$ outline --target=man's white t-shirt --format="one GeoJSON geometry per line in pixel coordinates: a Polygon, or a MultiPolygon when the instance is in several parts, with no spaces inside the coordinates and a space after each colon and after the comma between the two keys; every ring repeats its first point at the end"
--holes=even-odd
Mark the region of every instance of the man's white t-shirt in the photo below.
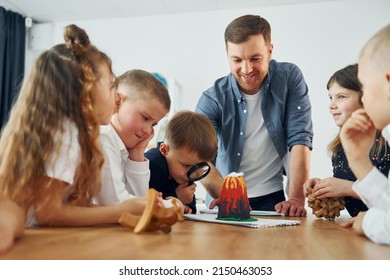
{"type": "Polygon", "coordinates": [[[242,93],[247,105],[246,111],[247,117],[243,154],[240,166],[239,172],[243,172],[247,185],[248,197],[257,197],[272,193],[283,189],[282,165],[282,161],[279,156],[266,127],[261,111],[261,91],[253,95],[249,95],[242,93]]]}

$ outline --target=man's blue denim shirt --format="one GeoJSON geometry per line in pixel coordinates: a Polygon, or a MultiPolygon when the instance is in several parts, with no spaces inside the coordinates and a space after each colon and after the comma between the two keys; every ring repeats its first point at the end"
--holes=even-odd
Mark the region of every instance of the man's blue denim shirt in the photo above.
{"type": "MultiPolygon", "coordinates": [[[[313,129],[311,115],[311,105],[308,94],[308,89],[300,69],[294,64],[271,60],[268,74],[263,84],[261,92],[262,96],[261,109],[266,126],[278,153],[281,159],[285,162],[285,158],[292,146],[299,144],[305,145],[312,150],[313,129]]],[[[203,93],[196,107],[196,111],[209,117],[215,128],[218,136],[218,151],[215,165],[224,177],[232,172],[238,172],[243,153],[247,115],[247,104],[239,89],[238,85],[233,75],[229,74],[228,76],[218,79],[213,86],[203,93]]],[[[261,154],[256,155],[248,155],[258,157],[261,161],[261,154]]]]}

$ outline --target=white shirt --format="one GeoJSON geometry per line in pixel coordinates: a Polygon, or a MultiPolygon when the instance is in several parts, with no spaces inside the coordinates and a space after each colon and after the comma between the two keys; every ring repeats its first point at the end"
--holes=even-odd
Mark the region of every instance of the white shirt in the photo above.
{"type": "Polygon", "coordinates": [[[149,162],[146,158],[144,162],[137,162],[133,161],[128,158],[128,152],[123,142],[115,130],[111,125],[100,126],[100,141],[104,158],[104,162],[102,170],[102,186],[101,190],[96,197],[95,202],[100,205],[112,205],[121,203],[136,196],[140,197],[145,196],[149,186],[150,175],[149,162]]]}
{"type": "MultiPolygon", "coordinates": [[[[390,177],[386,178],[381,172],[374,167],[364,179],[360,181],[356,181],[353,185],[353,189],[360,197],[369,209],[366,214],[363,221],[363,231],[368,238],[377,243],[381,243],[390,245],[390,177]]],[[[382,132],[383,137],[388,141],[390,141],[390,125],[387,125],[382,132]]]]}
{"type": "Polygon", "coordinates": [[[265,124],[261,109],[261,92],[252,95],[242,94],[245,98],[247,106],[246,110],[247,118],[245,134],[245,139],[242,159],[240,164],[239,171],[244,173],[248,193],[248,197],[256,197],[266,195],[283,189],[282,162],[274,145],[265,124]]]}
{"type": "MultiPolygon", "coordinates": [[[[49,177],[63,181],[69,184],[69,188],[67,190],[63,199],[64,203],[67,203],[70,196],[74,190],[74,176],[77,168],[80,162],[80,147],[78,139],[78,130],[75,124],[67,120],[64,125],[64,131],[62,137],[59,131],[55,137],[56,142],[60,141],[60,148],[58,152],[53,153],[45,164],[46,174],[49,177]]],[[[33,207],[30,207],[27,214],[26,226],[30,227],[38,225],[33,207]]]]}

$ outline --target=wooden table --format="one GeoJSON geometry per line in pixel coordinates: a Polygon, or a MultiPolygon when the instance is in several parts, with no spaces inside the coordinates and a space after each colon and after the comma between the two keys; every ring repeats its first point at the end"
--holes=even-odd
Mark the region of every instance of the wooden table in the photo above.
{"type": "Polygon", "coordinates": [[[300,220],[301,224],[297,226],[254,228],[190,221],[186,221],[174,225],[170,234],[159,232],[136,234],[129,230],[118,225],[95,227],[52,228],[35,228],[27,229],[23,238],[16,242],[15,246],[8,252],[0,256],[0,259],[39,259],[43,260],[54,259],[138,259],[143,260],[164,259],[168,260],[177,259],[187,260],[242,259],[286,260],[291,259],[305,260],[310,259],[327,259],[331,260],[342,259],[354,260],[359,259],[390,259],[390,246],[375,244],[364,237],[356,235],[352,230],[341,228],[338,223],[347,218],[338,218],[334,221],[330,220],[316,219],[312,214],[305,218],[293,218],[283,217],[279,219],[291,219],[300,220]]]}

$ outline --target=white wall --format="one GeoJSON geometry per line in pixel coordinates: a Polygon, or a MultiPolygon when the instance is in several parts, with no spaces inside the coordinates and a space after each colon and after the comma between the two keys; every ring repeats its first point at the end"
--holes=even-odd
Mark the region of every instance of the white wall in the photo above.
{"type": "MultiPolygon", "coordinates": [[[[390,0],[341,0],[339,1],[326,1],[319,3],[255,8],[175,15],[74,22],[87,31],[92,42],[112,58],[115,73],[119,74],[131,68],[141,68],[149,71],[160,72],[168,78],[175,77],[184,88],[179,103],[181,108],[193,110],[202,92],[213,84],[214,80],[227,74],[229,70],[225,52],[223,33],[227,24],[236,17],[246,14],[260,14],[270,22],[272,29],[272,40],[274,44],[274,59],[281,61],[288,61],[297,64],[303,72],[307,83],[312,104],[314,128],[314,149],[312,153],[311,175],[317,177],[332,176],[332,170],[329,156],[326,151],[326,146],[337,133],[338,129],[334,124],[327,108],[328,102],[326,83],[333,72],[351,63],[355,63],[360,49],[368,38],[389,22],[390,0]]],[[[62,42],[63,27],[69,22],[54,23],[54,43],[62,42]]],[[[28,63],[35,54],[29,53],[27,59],[28,63]]],[[[199,189],[199,195],[204,193],[199,189]]]]}

